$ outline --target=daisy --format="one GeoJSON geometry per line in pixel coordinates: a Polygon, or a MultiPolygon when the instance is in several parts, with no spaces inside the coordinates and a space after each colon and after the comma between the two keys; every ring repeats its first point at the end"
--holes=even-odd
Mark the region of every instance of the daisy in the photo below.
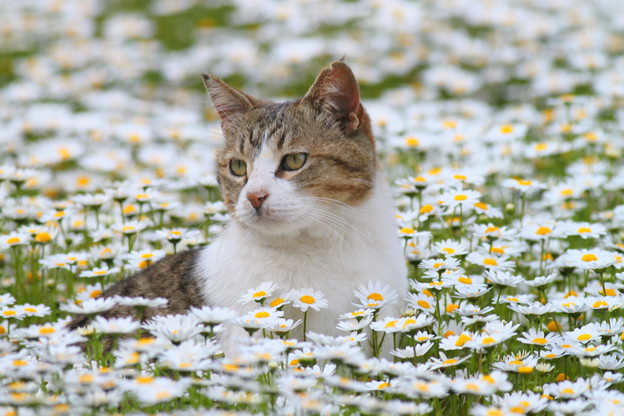
{"type": "Polygon", "coordinates": [[[434,322],[435,319],[432,315],[421,314],[415,317],[411,316],[404,317],[399,319],[398,325],[401,329],[402,332],[409,332],[426,327],[430,325],[434,322]]]}
{"type": "Polygon", "coordinates": [[[525,284],[531,287],[539,287],[548,285],[555,281],[558,276],[556,273],[552,273],[546,276],[538,276],[533,279],[534,280],[524,280],[524,284],[525,284]]]}
{"type": "Polygon", "coordinates": [[[131,236],[136,234],[144,230],[148,225],[148,223],[136,220],[130,220],[123,223],[117,223],[112,225],[111,228],[112,230],[125,236],[131,236]]]}
{"type": "Polygon", "coordinates": [[[516,287],[522,283],[524,283],[524,278],[517,275],[512,275],[509,271],[493,270],[486,270],[484,273],[487,280],[492,284],[502,286],[507,286],[516,287]]]}
{"type": "Polygon", "coordinates": [[[505,226],[498,227],[491,223],[486,224],[474,224],[469,227],[470,230],[473,234],[476,237],[483,240],[495,240],[501,238],[511,238],[518,234],[516,230],[508,228],[505,226]]]}
{"type": "Polygon", "coordinates": [[[360,319],[367,316],[373,315],[375,312],[375,310],[370,308],[364,308],[351,312],[345,313],[339,316],[339,319],[360,319]]]}
{"type": "Polygon", "coordinates": [[[442,202],[442,205],[447,207],[451,210],[459,206],[464,207],[467,211],[472,208],[475,204],[479,202],[479,198],[481,197],[481,193],[471,190],[452,189],[443,193],[439,198],[442,202]]]}
{"type": "Polygon", "coordinates": [[[209,326],[214,326],[230,321],[237,316],[237,312],[232,309],[225,307],[217,307],[203,306],[202,308],[192,307],[190,308],[190,312],[196,319],[205,324],[209,326]]]}
{"type": "Polygon", "coordinates": [[[402,332],[401,326],[399,322],[400,318],[387,317],[382,320],[373,322],[370,326],[372,330],[380,332],[384,332],[387,334],[392,334],[398,332],[402,332]]]}
{"type": "Polygon", "coordinates": [[[425,274],[422,276],[425,278],[433,278],[440,277],[444,272],[449,271],[454,271],[461,270],[460,264],[459,260],[454,257],[449,256],[444,258],[427,259],[420,262],[418,266],[420,268],[425,269],[425,274]]]}
{"type": "Polygon", "coordinates": [[[442,352],[440,352],[439,358],[433,357],[430,358],[428,365],[431,370],[436,370],[436,369],[452,367],[457,366],[466,361],[472,357],[470,354],[463,357],[448,357],[442,352]]]}
{"type": "Polygon", "coordinates": [[[571,399],[578,397],[583,394],[589,391],[590,387],[589,383],[582,379],[578,379],[578,380],[574,382],[566,380],[559,383],[551,383],[543,385],[543,389],[544,393],[554,398],[571,399]]]}
{"type": "Polygon", "coordinates": [[[598,338],[601,336],[600,329],[600,325],[596,323],[590,323],[581,327],[565,333],[564,336],[566,339],[577,342],[586,343],[593,340],[598,338]]]}
{"type": "Polygon", "coordinates": [[[570,249],[556,260],[556,264],[561,267],[576,267],[585,270],[592,270],[603,269],[608,267],[614,265],[616,261],[616,257],[613,252],[597,248],[592,249],[570,249]]]}
{"type": "Polygon", "coordinates": [[[529,193],[546,188],[546,185],[536,180],[527,179],[519,178],[510,178],[502,181],[501,184],[503,187],[512,189],[518,191],[522,193],[529,193]]]}
{"type": "Polygon", "coordinates": [[[270,330],[283,337],[287,336],[287,334],[295,328],[299,326],[303,322],[301,319],[297,320],[290,319],[278,318],[273,326],[270,330]]]}
{"type": "Polygon", "coordinates": [[[426,294],[422,293],[421,294],[409,293],[406,298],[406,300],[409,306],[415,309],[421,310],[430,314],[434,314],[435,312],[436,302],[435,298],[426,294]]]}
{"type": "Polygon", "coordinates": [[[247,318],[259,320],[265,320],[273,322],[279,318],[283,318],[285,312],[277,310],[274,308],[268,308],[262,307],[264,308],[259,308],[249,312],[242,317],[247,318]]]}
{"type": "Polygon", "coordinates": [[[45,316],[50,315],[51,311],[50,307],[42,304],[34,305],[27,303],[22,305],[23,310],[27,317],[28,316],[42,317],[45,316]]]}
{"type": "Polygon", "coordinates": [[[113,308],[117,303],[116,299],[110,298],[96,298],[92,299],[87,299],[81,302],[79,305],[74,303],[69,303],[61,305],[60,308],[63,311],[76,314],[94,314],[107,311],[113,308]]]}
{"type": "Polygon", "coordinates": [[[212,364],[211,358],[221,349],[217,345],[211,341],[205,342],[199,342],[192,340],[187,340],[174,347],[161,352],[158,357],[158,364],[164,368],[177,371],[186,372],[190,372],[206,370],[210,368],[212,364]]]}
{"type": "Polygon", "coordinates": [[[15,319],[20,320],[28,315],[21,305],[15,305],[13,306],[5,306],[0,309],[0,317],[7,319],[15,319]]]}
{"type": "Polygon", "coordinates": [[[396,349],[390,350],[390,354],[401,359],[411,359],[411,358],[424,356],[434,345],[432,342],[425,342],[425,343],[414,345],[416,346],[409,346],[403,349],[396,349]]]}
{"type": "Polygon", "coordinates": [[[114,296],[116,303],[120,305],[131,306],[137,308],[143,308],[147,307],[156,308],[165,308],[168,304],[168,299],[159,297],[154,298],[136,297],[114,296]]]}
{"type": "Polygon", "coordinates": [[[277,284],[271,281],[267,281],[262,283],[258,286],[252,289],[249,289],[244,295],[239,298],[238,302],[245,304],[252,302],[263,304],[267,298],[272,296],[274,291],[278,288],[277,284]]]}
{"type": "Polygon", "coordinates": [[[359,286],[354,292],[354,294],[360,303],[355,305],[361,307],[368,308],[379,309],[385,305],[395,303],[398,298],[398,292],[397,292],[389,286],[378,281],[374,282],[369,282],[365,285],[359,286]]]}
{"type": "Polygon", "coordinates": [[[534,328],[530,328],[529,330],[522,333],[520,338],[518,336],[517,340],[525,344],[529,344],[543,346],[552,346],[559,342],[561,338],[558,334],[552,333],[546,334],[542,331],[539,331],[534,328]]]}
{"type": "Polygon", "coordinates": [[[160,315],[154,317],[149,321],[141,325],[142,328],[148,331],[157,337],[166,339],[176,344],[178,344],[195,336],[201,334],[204,328],[192,315],[186,315],[179,314],[175,315],[168,315],[164,316],[160,315]]]}
{"type": "Polygon", "coordinates": [[[554,220],[546,218],[529,219],[531,218],[525,220],[524,225],[520,234],[522,238],[533,241],[539,241],[551,238],[562,238],[564,235],[560,225],[554,220]]]}
{"type": "Polygon", "coordinates": [[[511,271],[516,266],[513,260],[509,260],[509,256],[505,255],[499,256],[495,256],[481,253],[477,252],[472,252],[466,257],[466,261],[467,261],[473,264],[479,265],[489,270],[511,271]]]}
{"type": "Polygon", "coordinates": [[[433,251],[434,251],[445,256],[460,256],[468,253],[468,247],[464,243],[460,241],[456,241],[448,239],[433,244],[433,251]]]}
{"type": "Polygon", "coordinates": [[[97,315],[91,324],[95,332],[105,334],[129,334],[134,332],[140,327],[140,323],[134,320],[130,317],[112,318],[105,318],[97,315]]]}
{"type": "Polygon", "coordinates": [[[599,238],[599,237],[607,234],[607,230],[603,225],[599,224],[592,224],[585,222],[567,222],[561,225],[562,230],[562,234],[566,236],[579,236],[584,239],[593,238],[599,238]]]}
{"type": "Polygon", "coordinates": [[[14,232],[9,234],[0,236],[0,250],[6,249],[10,247],[14,247],[28,244],[31,240],[31,236],[26,233],[18,233],[14,232]]]}
{"type": "Polygon", "coordinates": [[[14,304],[16,300],[14,296],[9,293],[5,293],[0,295],[0,308],[6,306],[14,304]]]}
{"type": "Polygon", "coordinates": [[[107,276],[118,273],[121,270],[117,267],[110,268],[107,266],[106,266],[99,268],[95,268],[91,270],[85,271],[81,271],[80,276],[81,277],[102,277],[107,276]]]}
{"type": "Polygon", "coordinates": [[[505,217],[500,209],[492,206],[486,203],[480,201],[476,202],[472,205],[472,209],[479,215],[483,215],[488,218],[499,218],[501,219],[505,217]]]}
{"type": "Polygon", "coordinates": [[[373,321],[373,317],[374,316],[370,315],[362,319],[351,319],[339,321],[336,328],[340,330],[350,332],[359,331],[367,327],[373,321]]]}
{"type": "Polygon", "coordinates": [[[329,305],[327,300],[322,292],[320,291],[309,288],[304,288],[306,289],[293,290],[288,294],[288,298],[293,302],[293,306],[306,313],[311,308],[318,311],[322,308],[327,308],[329,305]]]}

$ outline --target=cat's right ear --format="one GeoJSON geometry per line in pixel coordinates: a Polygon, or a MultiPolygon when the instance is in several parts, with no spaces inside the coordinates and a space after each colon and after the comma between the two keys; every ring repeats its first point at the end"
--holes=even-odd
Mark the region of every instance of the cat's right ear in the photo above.
{"type": "Polygon", "coordinates": [[[210,96],[214,106],[219,116],[223,122],[227,121],[240,114],[249,110],[257,105],[257,101],[252,97],[247,94],[232,87],[217,77],[211,74],[202,74],[204,84],[210,96]]]}

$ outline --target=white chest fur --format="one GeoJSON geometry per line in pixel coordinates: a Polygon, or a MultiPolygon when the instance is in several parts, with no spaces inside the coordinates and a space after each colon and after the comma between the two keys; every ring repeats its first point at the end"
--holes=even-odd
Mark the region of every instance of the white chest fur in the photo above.
{"type": "MultiPolygon", "coordinates": [[[[308,314],[307,330],[334,335],[341,334],[336,328],[339,315],[356,309],[353,292],[357,287],[370,282],[378,281],[388,285],[400,294],[401,303],[407,292],[406,267],[396,229],[392,199],[384,182],[380,178],[369,199],[360,205],[337,213],[343,220],[343,226],[333,224],[307,229],[296,236],[273,238],[260,237],[236,223],[229,224],[216,241],[204,249],[201,254],[198,269],[206,304],[213,306],[226,306],[242,312],[255,308],[256,304],[242,306],[238,301],[241,295],[265,281],[274,281],[279,287],[278,294],[288,292],[292,289],[310,288],[322,291],[328,300],[329,307],[319,312],[313,311],[308,314]]],[[[388,308],[386,314],[398,314],[402,307],[400,303],[388,308]]],[[[300,318],[291,307],[286,310],[286,318],[300,318]]],[[[300,337],[300,330],[293,335],[300,337]]]]}

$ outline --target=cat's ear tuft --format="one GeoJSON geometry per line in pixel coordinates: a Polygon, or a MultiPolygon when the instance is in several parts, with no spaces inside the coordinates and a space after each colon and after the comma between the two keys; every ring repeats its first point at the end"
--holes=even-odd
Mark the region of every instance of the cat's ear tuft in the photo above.
{"type": "Polygon", "coordinates": [[[321,71],[315,82],[307,93],[305,99],[319,103],[324,110],[328,112],[337,120],[343,123],[348,131],[356,131],[361,125],[363,121],[364,113],[360,100],[359,88],[355,77],[349,66],[341,60],[332,63],[321,71]]]}
{"type": "Polygon", "coordinates": [[[232,87],[217,77],[211,74],[202,74],[202,79],[217,112],[222,121],[231,120],[233,116],[238,115],[249,110],[257,105],[257,101],[252,97],[247,94],[232,87]]]}

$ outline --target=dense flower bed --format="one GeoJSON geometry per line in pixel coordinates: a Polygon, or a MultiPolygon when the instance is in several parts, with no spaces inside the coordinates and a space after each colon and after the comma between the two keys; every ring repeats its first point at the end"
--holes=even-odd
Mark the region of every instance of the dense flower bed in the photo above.
{"type": "Polygon", "coordinates": [[[332,1],[172,0],[101,2],[94,0],[30,0],[0,3],[0,43],[0,379],[0,411],[4,414],[84,414],[150,412],[185,414],[465,414],[494,416],[511,414],[614,415],[623,414],[624,266],[624,111],[624,2],[603,0],[578,4],[556,0],[332,1]],[[228,220],[214,177],[213,151],[220,141],[219,124],[202,88],[199,73],[212,72],[259,96],[302,95],[322,66],[343,54],[357,75],[398,205],[397,231],[410,266],[410,293],[404,315],[381,318],[380,311],[397,296],[381,283],[364,284],[353,296],[354,310],[336,323],[344,337],[308,333],[304,342],[289,338],[290,329],[305,323],[289,319],[281,309],[287,302],[309,314],[329,306],[323,293],[305,288],[285,294],[268,279],[261,287],[241,289],[241,302],[257,303],[257,309],[242,317],[227,309],[207,307],[142,323],[128,319],[107,320],[96,315],[118,304],[161,307],[163,301],[132,298],[100,299],[103,288],[174,252],[209,243],[228,220]],[[223,358],[216,336],[227,324],[240,325],[257,336],[241,343],[240,355],[223,358]],[[91,328],[73,332],[64,326],[77,313],[96,317],[91,328]],[[371,344],[375,356],[386,346],[388,357],[366,356],[362,347],[371,344]],[[104,350],[102,339],[113,337],[113,350],[104,350]]]}

